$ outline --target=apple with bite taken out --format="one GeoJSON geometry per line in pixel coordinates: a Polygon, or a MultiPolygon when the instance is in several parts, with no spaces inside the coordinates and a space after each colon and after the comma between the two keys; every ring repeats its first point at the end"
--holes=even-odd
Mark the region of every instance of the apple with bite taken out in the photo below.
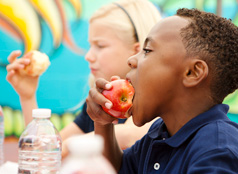
{"type": "Polygon", "coordinates": [[[134,89],[132,85],[131,85],[129,81],[123,79],[119,79],[110,82],[112,86],[112,88],[108,90],[103,90],[102,94],[108,99],[112,102],[113,105],[111,109],[108,109],[104,107],[103,108],[104,111],[114,117],[123,119],[129,117],[129,115],[127,112],[132,105],[132,101],[134,94],[134,89]]]}

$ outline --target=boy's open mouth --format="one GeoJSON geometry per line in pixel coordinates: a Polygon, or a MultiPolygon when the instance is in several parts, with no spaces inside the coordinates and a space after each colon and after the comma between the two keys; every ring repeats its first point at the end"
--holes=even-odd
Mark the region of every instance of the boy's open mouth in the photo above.
{"type": "MultiPolygon", "coordinates": [[[[132,112],[133,103],[135,95],[135,90],[134,90],[134,94],[131,100],[132,104],[132,106],[128,109],[127,114],[127,115],[132,116],[133,113],[132,112]]],[[[130,80],[128,79],[127,79],[132,86],[134,88],[135,89],[130,80]]]]}

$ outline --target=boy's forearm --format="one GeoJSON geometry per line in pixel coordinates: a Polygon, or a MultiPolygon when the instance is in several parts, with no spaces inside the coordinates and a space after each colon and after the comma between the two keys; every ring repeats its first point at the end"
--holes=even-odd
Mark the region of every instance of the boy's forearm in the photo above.
{"type": "Polygon", "coordinates": [[[25,122],[25,126],[29,124],[31,122],[32,118],[32,110],[38,108],[36,100],[36,96],[35,95],[30,98],[20,98],[20,101],[21,105],[24,118],[25,122]]]}
{"type": "Polygon", "coordinates": [[[113,166],[116,170],[118,172],[120,168],[122,160],[123,151],[121,149],[118,144],[115,136],[114,125],[112,124],[105,125],[103,126],[96,123],[94,123],[95,130],[95,134],[101,135],[104,139],[104,156],[111,162],[113,166]]]}

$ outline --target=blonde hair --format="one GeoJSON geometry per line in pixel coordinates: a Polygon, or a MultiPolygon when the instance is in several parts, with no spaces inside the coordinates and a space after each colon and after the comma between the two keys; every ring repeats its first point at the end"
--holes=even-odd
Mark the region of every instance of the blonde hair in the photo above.
{"type": "MultiPolygon", "coordinates": [[[[139,40],[140,44],[140,46],[142,46],[147,35],[151,29],[161,18],[160,14],[158,10],[150,1],[146,0],[121,0],[117,1],[114,1],[118,4],[127,11],[127,12],[131,18],[135,26],[139,40]]],[[[104,24],[107,25],[116,31],[115,33],[124,41],[130,44],[134,44],[136,41],[134,28],[129,18],[125,12],[115,4],[114,3],[110,3],[100,8],[94,13],[90,19],[90,23],[98,19],[104,24]]]]}
{"type": "MultiPolygon", "coordinates": [[[[103,6],[96,11],[92,16],[89,21],[91,24],[95,20],[100,20],[100,22],[114,30],[118,37],[126,43],[133,44],[137,42],[135,36],[135,30],[131,21],[128,16],[129,15],[135,26],[140,44],[140,49],[143,45],[144,41],[152,27],[162,18],[158,10],[150,1],[146,0],[118,0],[120,1],[115,1],[116,5],[115,3],[111,3],[103,6]],[[119,4],[126,12],[124,11],[116,4],[119,4]]],[[[90,73],[89,79],[89,83],[90,87],[94,87],[95,77],[90,73]]]]}

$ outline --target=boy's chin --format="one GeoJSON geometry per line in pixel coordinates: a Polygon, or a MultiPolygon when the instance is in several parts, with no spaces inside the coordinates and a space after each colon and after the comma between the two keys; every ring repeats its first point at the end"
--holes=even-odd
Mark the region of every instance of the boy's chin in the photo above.
{"type": "Polygon", "coordinates": [[[138,117],[137,119],[135,115],[135,118],[132,114],[133,122],[137,127],[139,127],[143,126],[146,122],[143,121],[138,119],[138,117]]]}

